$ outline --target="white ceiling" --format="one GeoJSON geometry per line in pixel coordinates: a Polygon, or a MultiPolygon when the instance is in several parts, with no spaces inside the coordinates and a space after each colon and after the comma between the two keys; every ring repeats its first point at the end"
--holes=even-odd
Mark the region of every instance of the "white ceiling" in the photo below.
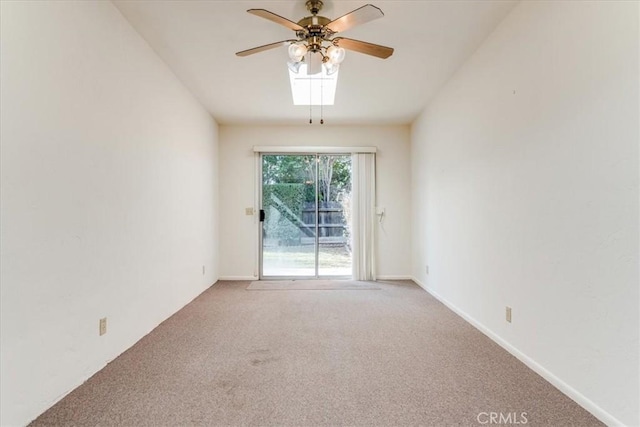
{"type": "MultiPolygon", "coordinates": [[[[308,15],[304,0],[258,1],[148,1],[114,0],[115,5],[220,124],[303,124],[309,121],[309,107],[293,105],[289,86],[286,46],[243,58],[235,56],[235,52],[257,46],[295,37],[293,31],[262,18],[246,13],[249,8],[264,8],[294,21],[308,15]]],[[[323,107],[326,124],[408,124],[417,116],[436,92],[475,50],[514,6],[517,0],[393,1],[368,0],[383,10],[385,16],[339,34],[348,37],[396,48],[393,56],[385,60],[349,51],[340,69],[335,105],[323,107]]],[[[320,15],[333,19],[365,4],[369,1],[325,0],[325,6],[320,15]]],[[[314,119],[319,117],[319,107],[314,107],[314,119]]]]}

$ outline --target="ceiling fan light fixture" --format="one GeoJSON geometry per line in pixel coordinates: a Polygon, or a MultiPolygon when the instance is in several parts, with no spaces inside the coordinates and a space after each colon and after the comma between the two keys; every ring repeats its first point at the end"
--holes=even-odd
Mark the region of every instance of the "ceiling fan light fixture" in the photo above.
{"type": "Polygon", "coordinates": [[[292,43],[289,47],[288,50],[289,57],[295,62],[300,62],[303,58],[307,52],[307,47],[303,44],[292,43]]]}
{"type": "Polygon", "coordinates": [[[330,76],[336,73],[338,70],[340,66],[339,64],[335,64],[328,61],[329,62],[325,62],[324,64],[326,71],[327,76],[330,76]]]}
{"type": "Polygon", "coordinates": [[[345,58],[346,54],[345,49],[338,46],[332,45],[327,49],[326,54],[327,52],[328,61],[332,64],[340,64],[345,58]]]}
{"type": "Polygon", "coordinates": [[[298,62],[291,60],[287,62],[287,65],[288,67],[293,73],[298,74],[300,70],[300,68],[303,64],[303,61],[298,61],[298,62]]]}
{"type": "Polygon", "coordinates": [[[287,63],[294,105],[321,105],[321,125],[322,123],[322,105],[333,105],[340,64],[345,60],[346,50],[353,51],[380,58],[385,59],[393,54],[393,48],[335,35],[360,25],[384,16],[382,10],[375,6],[367,4],[333,20],[318,14],[323,6],[323,0],[306,0],[306,5],[311,14],[296,22],[264,9],[248,9],[248,13],[268,20],[294,31],[295,38],[280,41],[237,52],[236,55],[242,57],[288,45],[289,59],[287,63]]]}

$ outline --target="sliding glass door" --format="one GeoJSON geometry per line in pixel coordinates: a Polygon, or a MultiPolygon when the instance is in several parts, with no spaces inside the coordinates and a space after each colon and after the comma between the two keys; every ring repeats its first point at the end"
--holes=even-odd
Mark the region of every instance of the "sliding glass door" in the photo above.
{"type": "Polygon", "coordinates": [[[261,278],[293,278],[350,277],[352,272],[350,233],[351,171],[351,155],[303,154],[263,154],[261,158],[261,252],[260,260],[261,278]]]}
{"type": "Polygon", "coordinates": [[[318,243],[317,247],[318,259],[317,271],[319,276],[352,276],[351,242],[350,237],[351,211],[351,155],[325,155],[317,156],[318,172],[318,202],[316,215],[318,227],[318,243]]]}
{"type": "Polygon", "coordinates": [[[262,171],[261,212],[262,230],[261,243],[262,277],[313,277],[316,273],[316,240],[317,232],[315,224],[309,220],[308,211],[316,212],[316,155],[262,155],[262,171]]]}

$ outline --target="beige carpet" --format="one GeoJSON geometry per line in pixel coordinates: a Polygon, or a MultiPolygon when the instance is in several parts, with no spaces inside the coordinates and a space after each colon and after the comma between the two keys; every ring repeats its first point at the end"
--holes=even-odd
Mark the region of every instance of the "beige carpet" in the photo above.
{"type": "Polygon", "coordinates": [[[379,283],[380,290],[371,292],[248,292],[248,282],[219,282],[163,324],[32,423],[36,426],[230,426],[249,425],[272,426],[410,426],[479,426],[492,411],[522,421],[522,413],[526,411],[527,426],[602,426],[596,419],[508,353],[411,282],[379,283]]]}
{"type": "Polygon", "coordinates": [[[286,280],[282,281],[252,281],[246,290],[380,290],[380,287],[374,282],[346,280],[286,280]]]}

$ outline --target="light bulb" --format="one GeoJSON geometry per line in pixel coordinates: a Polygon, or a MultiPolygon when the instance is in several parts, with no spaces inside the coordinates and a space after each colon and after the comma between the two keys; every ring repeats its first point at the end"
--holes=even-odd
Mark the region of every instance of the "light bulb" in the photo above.
{"type": "Polygon", "coordinates": [[[345,56],[346,53],[344,49],[334,45],[331,45],[327,50],[327,56],[332,64],[339,64],[344,60],[345,56]]]}
{"type": "Polygon", "coordinates": [[[296,62],[300,62],[306,53],[307,49],[305,45],[293,43],[289,46],[288,51],[289,55],[292,60],[296,62]]]}

